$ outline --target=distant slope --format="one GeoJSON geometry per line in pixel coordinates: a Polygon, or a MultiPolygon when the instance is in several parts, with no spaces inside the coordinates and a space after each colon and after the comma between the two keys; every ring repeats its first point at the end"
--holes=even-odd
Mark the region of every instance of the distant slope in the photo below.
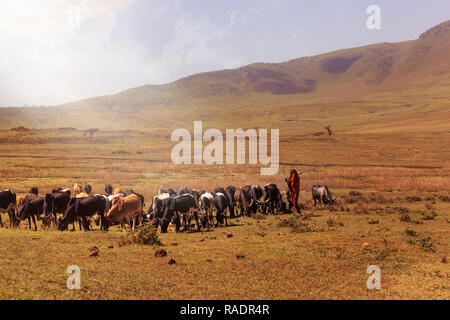
{"type": "MultiPolygon", "coordinates": [[[[382,130],[387,127],[396,130],[389,123],[398,123],[398,129],[403,130],[406,119],[420,118],[425,122],[430,119],[436,126],[440,119],[447,119],[450,101],[450,19],[426,31],[416,40],[397,43],[383,43],[362,47],[342,50],[316,56],[296,59],[282,63],[256,63],[236,69],[196,74],[165,85],[147,85],[123,91],[117,94],[68,103],[61,106],[45,108],[9,108],[0,110],[3,120],[0,127],[5,128],[21,125],[38,128],[59,127],[72,127],[85,128],[90,127],[128,129],[137,128],[168,128],[197,119],[203,119],[211,124],[252,126],[265,124],[284,126],[289,125],[298,126],[300,122],[305,130],[330,122],[339,125],[346,130],[382,130]],[[220,121],[215,119],[220,114],[220,121]]],[[[448,128],[450,125],[438,124],[438,128],[448,128]]],[[[423,123],[416,128],[425,128],[423,123]]]]}

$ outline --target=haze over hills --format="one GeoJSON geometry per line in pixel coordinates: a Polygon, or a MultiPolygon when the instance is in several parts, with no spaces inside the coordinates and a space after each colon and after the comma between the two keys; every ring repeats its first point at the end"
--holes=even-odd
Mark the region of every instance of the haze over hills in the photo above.
{"type": "Polygon", "coordinates": [[[381,43],[363,47],[341,50],[316,56],[300,58],[281,63],[256,63],[236,69],[195,74],[164,85],[147,85],[123,91],[118,94],[87,99],[58,106],[41,108],[0,108],[1,119],[0,128],[20,126],[39,128],[74,127],[79,128],[138,129],[192,127],[192,120],[202,120],[208,125],[219,127],[273,127],[292,128],[300,132],[306,132],[320,128],[325,124],[332,124],[336,129],[351,132],[379,132],[403,130],[419,130],[432,128],[437,130],[450,129],[450,19],[426,31],[416,40],[397,43],[381,43]]]}

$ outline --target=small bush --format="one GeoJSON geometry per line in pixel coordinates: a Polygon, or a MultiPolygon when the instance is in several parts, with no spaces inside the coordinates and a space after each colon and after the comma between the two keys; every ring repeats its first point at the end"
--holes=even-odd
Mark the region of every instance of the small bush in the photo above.
{"type": "Polygon", "coordinates": [[[409,236],[417,237],[418,235],[419,234],[415,231],[411,229],[406,228],[408,229],[405,230],[405,234],[409,236]]]}
{"type": "Polygon", "coordinates": [[[409,196],[405,198],[406,201],[412,203],[410,202],[415,202],[422,201],[422,198],[421,198],[417,196],[409,196]]]}
{"type": "Polygon", "coordinates": [[[290,227],[294,233],[300,233],[311,232],[316,231],[310,227],[306,222],[302,222],[299,218],[293,217],[289,217],[291,218],[281,220],[278,224],[279,227],[290,227]]]}
{"type": "Polygon", "coordinates": [[[137,243],[145,245],[162,245],[161,241],[159,239],[157,231],[157,227],[151,223],[144,223],[146,224],[139,225],[135,230],[131,232],[131,235],[135,241],[137,243]]]}
{"type": "Polygon", "coordinates": [[[437,215],[437,213],[433,211],[434,212],[428,213],[422,213],[423,217],[422,216],[422,220],[434,220],[434,219],[437,215]]]}
{"type": "Polygon", "coordinates": [[[379,222],[379,220],[377,219],[369,219],[368,222],[368,224],[378,224],[379,222]]]}
{"type": "Polygon", "coordinates": [[[131,153],[128,152],[123,150],[117,150],[119,151],[114,151],[113,150],[112,155],[127,155],[131,153]]]}
{"type": "Polygon", "coordinates": [[[423,238],[418,241],[418,244],[421,249],[426,252],[435,252],[435,248],[434,250],[433,245],[431,238],[432,237],[425,237],[427,238],[423,238]]]}
{"type": "Polygon", "coordinates": [[[349,194],[351,196],[361,196],[362,194],[360,192],[356,191],[350,191],[349,194]]]}
{"type": "Polygon", "coordinates": [[[443,202],[450,202],[450,197],[448,196],[441,196],[443,195],[439,196],[439,199],[443,202]]]}

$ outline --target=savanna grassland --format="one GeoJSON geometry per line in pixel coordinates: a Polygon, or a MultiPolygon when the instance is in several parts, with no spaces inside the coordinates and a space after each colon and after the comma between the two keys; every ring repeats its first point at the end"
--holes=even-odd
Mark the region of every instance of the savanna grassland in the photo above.
{"type": "Polygon", "coordinates": [[[10,189],[23,196],[36,185],[41,195],[57,187],[67,188],[76,183],[91,184],[94,193],[103,193],[105,184],[132,189],[145,195],[147,209],[151,198],[161,188],[185,186],[209,191],[219,186],[276,183],[285,194],[284,173],[293,167],[302,172],[300,200],[304,214],[260,215],[233,219],[230,227],[175,235],[173,229],[159,237],[168,256],[156,259],[153,247],[135,243],[115,226],[108,232],[60,232],[40,227],[38,231],[29,231],[26,220],[16,229],[8,228],[7,214],[1,214],[6,226],[0,229],[0,299],[400,299],[449,299],[450,195],[450,21],[445,21],[412,40],[398,43],[381,43],[277,63],[257,63],[235,69],[195,74],[164,85],[146,85],[110,95],[71,102],[60,106],[0,108],[0,189],[10,189]],[[203,120],[203,129],[249,128],[280,129],[280,169],[278,175],[261,177],[259,165],[173,165],[170,156],[172,147],[171,132],[178,128],[193,130],[194,120],[203,120]],[[326,184],[337,197],[335,205],[314,208],[310,191],[313,184],[326,184]],[[82,270],[82,289],[73,291],[66,289],[67,267],[76,264],[82,270]],[[366,270],[371,264],[381,267],[381,290],[368,290],[366,270]],[[99,256],[89,256],[91,246],[99,247],[99,256]],[[98,129],[91,138],[85,129],[98,129]],[[323,129],[331,125],[332,136],[323,129]]]}
{"type": "MultiPolygon", "coordinates": [[[[175,234],[173,230],[159,236],[168,257],[154,258],[154,247],[133,243],[116,227],[106,233],[98,230],[89,232],[60,232],[39,226],[39,231],[28,231],[28,221],[23,221],[18,229],[0,228],[0,298],[5,299],[301,299],[445,299],[450,298],[448,254],[450,239],[450,169],[449,132],[337,133],[331,136],[313,133],[280,132],[280,161],[283,165],[277,176],[260,176],[258,166],[240,165],[209,166],[205,165],[173,165],[170,160],[170,151],[175,143],[170,141],[170,131],[98,131],[92,138],[77,130],[3,130],[0,134],[0,189],[9,188],[23,197],[32,186],[37,186],[41,195],[55,187],[71,187],[75,182],[92,184],[94,193],[103,193],[105,183],[136,190],[146,197],[148,207],[150,198],[162,187],[178,188],[185,185],[191,188],[210,190],[218,186],[276,182],[284,192],[283,173],[293,167],[302,172],[300,201],[304,207],[303,215],[291,214],[230,219],[232,226],[197,232],[175,234]],[[315,183],[326,184],[339,198],[334,206],[313,208],[309,189],[315,183]],[[76,264],[81,268],[82,290],[66,289],[66,267],[76,264]],[[366,269],[370,265],[381,266],[381,290],[368,290],[366,269]],[[89,257],[89,249],[92,245],[100,248],[98,257],[89,257]],[[173,257],[177,264],[167,264],[173,257]]],[[[8,225],[7,214],[2,214],[3,221],[8,225]]]]}

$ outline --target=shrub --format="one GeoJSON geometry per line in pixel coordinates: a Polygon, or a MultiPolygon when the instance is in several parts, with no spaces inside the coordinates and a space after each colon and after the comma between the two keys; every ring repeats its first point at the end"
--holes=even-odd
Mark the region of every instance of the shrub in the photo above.
{"type": "Polygon", "coordinates": [[[405,198],[406,201],[412,203],[410,202],[415,202],[422,201],[422,199],[420,197],[416,196],[409,196],[405,198]]]}
{"type": "Polygon", "coordinates": [[[411,229],[406,228],[408,229],[405,230],[405,234],[409,236],[417,237],[418,235],[419,234],[415,231],[411,229]]]}
{"type": "Polygon", "coordinates": [[[300,233],[311,232],[316,231],[310,227],[306,222],[302,222],[299,218],[295,217],[289,217],[291,218],[281,220],[278,224],[279,227],[290,227],[294,233],[300,233]]]}
{"type": "Polygon", "coordinates": [[[146,224],[139,225],[135,230],[131,232],[131,235],[134,239],[136,243],[147,245],[162,245],[162,244],[159,239],[157,231],[157,228],[154,224],[150,223],[144,223],[146,224]]]}
{"type": "Polygon", "coordinates": [[[369,219],[368,222],[368,224],[378,224],[379,222],[379,220],[377,219],[369,219]]]}
{"type": "Polygon", "coordinates": [[[434,220],[434,219],[437,215],[437,213],[433,211],[434,212],[432,212],[428,214],[422,213],[423,217],[422,216],[422,220],[434,220]]]}
{"type": "Polygon", "coordinates": [[[435,252],[435,248],[434,250],[433,245],[431,238],[432,237],[425,237],[427,238],[423,238],[418,241],[418,244],[421,249],[426,252],[435,252]]]}

